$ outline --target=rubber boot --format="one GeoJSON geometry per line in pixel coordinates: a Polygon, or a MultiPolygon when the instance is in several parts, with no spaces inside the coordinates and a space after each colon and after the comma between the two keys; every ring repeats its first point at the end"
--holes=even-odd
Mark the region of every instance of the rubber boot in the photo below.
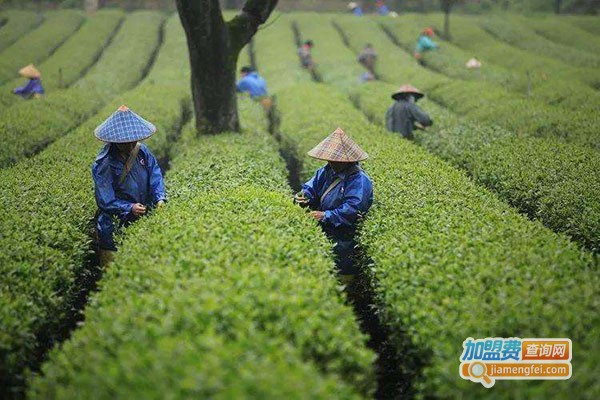
{"type": "Polygon", "coordinates": [[[117,252],[105,249],[99,249],[98,256],[99,261],[99,265],[102,269],[106,267],[113,261],[114,255],[117,252]]]}

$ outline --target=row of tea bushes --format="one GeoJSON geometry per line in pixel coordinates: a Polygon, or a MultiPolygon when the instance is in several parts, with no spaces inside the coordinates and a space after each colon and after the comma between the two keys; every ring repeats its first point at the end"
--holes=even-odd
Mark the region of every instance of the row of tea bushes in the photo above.
{"type": "Polygon", "coordinates": [[[15,42],[22,36],[34,28],[43,21],[43,17],[33,12],[18,10],[5,10],[0,15],[0,19],[5,19],[5,24],[0,27],[0,52],[15,42]]]}
{"type": "Polygon", "coordinates": [[[168,155],[174,136],[178,130],[184,108],[190,99],[186,87],[189,66],[185,57],[185,39],[178,21],[174,16],[167,27],[165,43],[146,81],[138,88],[112,100],[102,111],[65,137],[61,138],[35,157],[20,162],[14,166],[0,171],[0,231],[4,233],[0,240],[0,286],[4,292],[0,299],[0,373],[3,391],[21,382],[23,369],[35,363],[37,354],[60,337],[65,324],[73,317],[73,307],[78,295],[90,272],[88,262],[92,256],[89,222],[96,210],[90,168],[100,145],[93,135],[94,128],[124,103],[156,124],[160,131],[149,141],[149,146],[159,160],[168,155]]]}
{"type": "MultiPolygon", "coordinates": [[[[491,123],[485,124],[461,121],[455,116],[432,102],[419,103],[434,117],[435,125],[426,132],[416,133],[417,142],[443,158],[466,170],[477,182],[493,190],[502,198],[532,218],[542,221],[545,225],[558,232],[563,232],[593,251],[598,251],[600,244],[600,202],[597,195],[600,191],[600,159],[596,151],[574,144],[566,144],[552,138],[521,137],[491,123]]],[[[348,76],[346,84],[342,82],[343,90],[352,89],[350,95],[361,109],[372,121],[384,125],[385,109],[393,102],[389,97],[396,87],[382,82],[373,82],[362,86],[351,85],[352,77],[348,76]]],[[[405,60],[387,46],[380,44],[379,74],[387,80],[395,76],[399,79],[404,73],[405,60]]],[[[456,81],[432,89],[436,95],[443,91],[448,97],[457,99],[452,108],[468,113],[463,104],[475,101],[473,97],[462,92],[468,83],[456,81]]],[[[356,25],[347,31],[354,49],[359,49],[358,44],[375,34],[372,27],[364,29],[356,25]]],[[[336,53],[330,51],[324,54],[333,64],[336,57],[352,58],[347,51],[341,49],[336,53]]],[[[491,106],[491,101],[489,109],[503,110],[502,103],[491,106]]],[[[343,23],[344,30],[351,27],[343,23]]]]}
{"type": "MultiPolygon", "coordinates": [[[[469,336],[571,337],[578,358],[571,380],[560,383],[560,390],[581,393],[591,399],[599,393],[593,370],[597,361],[597,350],[598,318],[596,313],[599,283],[593,259],[565,238],[520,215],[488,191],[476,185],[461,172],[396,135],[384,132],[368,123],[342,94],[325,85],[314,84],[286,89],[277,93],[282,119],[282,131],[304,142],[310,137],[323,137],[339,123],[372,158],[363,164],[375,184],[375,203],[361,228],[360,243],[373,262],[363,269],[371,277],[381,318],[391,331],[393,343],[401,350],[408,345],[424,365],[414,381],[417,397],[479,398],[490,393],[479,385],[461,380],[457,372],[462,341],[469,336]],[[305,121],[310,120],[313,133],[309,133],[305,121]]],[[[498,398],[551,397],[557,390],[557,382],[511,382],[510,386],[496,384],[492,394],[498,398]]]]}
{"type": "MultiPolygon", "coordinates": [[[[87,18],[79,30],[73,35],[47,59],[36,67],[42,72],[42,82],[47,95],[58,89],[70,86],[87,72],[99,58],[102,52],[115,34],[124,16],[121,11],[113,10],[103,10],[87,18]]],[[[6,107],[21,99],[12,92],[15,87],[22,85],[25,81],[22,77],[4,83],[0,88],[0,105],[6,107]]]]}
{"type": "Polygon", "coordinates": [[[25,157],[33,155],[58,138],[66,134],[96,112],[108,101],[118,94],[134,87],[144,76],[152,62],[159,43],[160,33],[164,16],[159,12],[139,11],[129,15],[108,48],[102,53],[102,57],[85,76],[69,89],[50,94],[42,101],[20,102],[2,113],[0,124],[0,134],[6,141],[0,152],[0,167],[6,167],[25,157]]]}
{"type": "Polygon", "coordinates": [[[167,179],[170,200],[166,207],[128,229],[116,259],[103,278],[100,289],[86,310],[86,323],[62,348],[54,351],[42,370],[43,376],[34,381],[30,394],[32,398],[106,398],[138,396],[143,388],[152,388],[149,397],[189,398],[194,397],[241,398],[355,398],[369,394],[373,387],[372,352],[365,348],[366,337],[360,333],[351,308],[346,306],[334,275],[329,243],[305,213],[291,202],[291,194],[285,183],[287,174],[273,141],[266,133],[263,111],[258,105],[243,100],[240,105],[245,132],[197,137],[193,129],[187,129],[167,179]]]}
{"type": "Polygon", "coordinates": [[[16,77],[20,68],[30,63],[38,63],[50,55],[66,40],[75,32],[79,29],[84,20],[82,13],[74,10],[62,10],[47,13],[42,24],[36,29],[23,36],[17,41],[0,53],[0,84],[16,77]]]}

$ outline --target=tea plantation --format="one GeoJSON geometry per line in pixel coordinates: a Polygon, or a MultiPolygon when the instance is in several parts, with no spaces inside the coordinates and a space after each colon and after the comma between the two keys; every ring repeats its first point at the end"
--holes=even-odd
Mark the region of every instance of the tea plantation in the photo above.
{"type": "Polygon", "coordinates": [[[275,106],[270,113],[243,94],[237,95],[242,131],[200,136],[195,132],[186,37],[177,14],[158,10],[130,11],[107,9],[91,14],[73,10],[32,11],[8,9],[0,14],[0,398],[63,399],[314,399],[387,398],[450,399],[600,399],[600,260],[600,21],[600,17],[517,16],[452,16],[452,37],[417,61],[413,56],[414,43],[424,26],[442,32],[443,14],[404,14],[396,18],[301,12],[275,12],[239,56],[239,67],[252,61],[266,81],[275,106]],[[94,128],[123,103],[159,128],[147,142],[164,171],[169,201],[117,235],[119,250],[108,268],[99,268],[92,228],[96,207],[90,167],[101,145],[93,136],[94,128]],[[360,274],[351,285],[338,280],[331,243],[306,212],[292,203],[293,194],[323,163],[305,154],[339,126],[371,156],[362,165],[374,182],[375,203],[358,228],[360,274]],[[572,375],[568,380],[500,380],[490,389],[459,377],[463,341],[469,337],[571,338],[573,344],[572,375]],[[392,103],[391,94],[403,83],[411,83],[427,94],[418,104],[433,117],[434,126],[415,132],[414,142],[386,130],[385,112],[392,103]],[[40,69],[46,92],[44,98],[25,101],[11,92],[24,83],[16,71],[30,62],[40,69]],[[363,82],[357,56],[367,42],[377,49],[376,80],[363,82]],[[299,65],[297,45],[311,38],[316,71],[313,75],[299,65]],[[483,62],[479,71],[464,67],[471,56],[483,62]]]}

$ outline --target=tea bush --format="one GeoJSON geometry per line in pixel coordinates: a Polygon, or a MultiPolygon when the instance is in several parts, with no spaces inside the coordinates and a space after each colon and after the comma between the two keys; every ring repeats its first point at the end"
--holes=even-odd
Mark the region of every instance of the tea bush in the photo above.
{"type": "Polygon", "coordinates": [[[14,10],[7,10],[2,12],[2,18],[6,19],[6,23],[0,28],[0,52],[15,42],[23,35],[33,29],[42,22],[42,18],[35,13],[30,11],[14,10]]]}
{"type": "Polygon", "coordinates": [[[373,385],[372,352],[365,347],[366,338],[359,330],[351,309],[345,305],[334,276],[329,244],[317,227],[300,209],[291,203],[291,193],[285,184],[286,172],[272,139],[264,133],[265,125],[262,109],[247,101],[241,103],[245,132],[195,138],[195,131],[186,129],[167,180],[172,197],[166,207],[128,229],[115,262],[103,278],[100,289],[86,310],[86,323],[62,349],[54,351],[43,369],[44,376],[33,383],[32,398],[73,398],[90,395],[96,398],[108,398],[139,394],[139,387],[152,387],[152,396],[180,398],[216,396],[220,397],[353,398],[370,393],[373,385]]]}
{"type": "Polygon", "coordinates": [[[70,10],[47,12],[42,23],[39,27],[24,35],[17,41],[0,53],[0,83],[3,83],[18,76],[18,70],[29,63],[38,63],[47,57],[75,32],[79,29],[84,20],[81,12],[70,10]]]}
{"type": "Polygon", "coordinates": [[[53,342],[73,315],[72,307],[90,271],[86,264],[91,255],[91,239],[88,221],[94,216],[96,208],[90,169],[99,145],[93,134],[93,129],[124,102],[157,125],[160,131],[150,141],[149,146],[159,160],[169,154],[171,143],[179,127],[185,102],[190,102],[186,87],[189,66],[185,57],[185,41],[178,20],[174,17],[168,26],[165,44],[147,80],[138,88],[112,100],[102,111],[70,134],[61,138],[35,157],[20,162],[13,167],[0,171],[0,233],[0,286],[5,294],[0,297],[0,375],[3,381],[1,386],[8,391],[10,386],[21,381],[21,370],[35,362],[37,352],[53,342]]]}
{"type": "MultiPolygon", "coordinates": [[[[312,130],[325,136],[332,127],[340,123],[372,158],[363,164],[375,183],[375,203],[361,230],[360,243],[373,262],[363,268],[372,278],[381,317],[391,330],[394,344],[401,350],[409,343],[410,352],[416,352],[424,367],[415,381],[417,397],[480,398],[487,390],[460,379],[457,370],[462,341],[469,336],[576,337],[573,342],[579,358],[571,381],[561,383],[561,390],[573,390],[591,399],[599,391],[592,370],[596,362],[597,347],[598,317],[593,311],[597,306],[598,284],[597,269],[590,254],[583,252],[565,238],[520,215],[489,192],[473,183],[462,173],[396,135],[383,132],[367,123],[341,94],[324,85],[303,85],[277,93],[283,118],[282,130],[304,142],[309,138],[305,121],[317,113],[320,117],[312,124],[312,130]],[[579,310],[573,312],[573,304],[578,304],[579,310]]],[[[555,382],[511,382],[511,385],[496,385],[492,396],[500,398],[550,397],[557,391],[555,382]]]]}
{"type": "MultiPolygon", "coordinates": [[[[87,72],[99,58],[102,52],[114,35],[124,16],[122,12],[115,10],[101,10],[86,20],[81,28],[74,34],[53,54],[37,67],[42,73],[42,82],[47,95],[58,89],[70,86],[87,72]]],[[[5,107],[21,99],[14,95],[12,91],[15,87],[22,85],[26,81],[22,78],[18,78],[4,84],[0,89],[0,103],[5,107]]]]}
{"type": "Polygon", "coordinates": [[[5,167],[25,157],[30,156],[83,122],[116,95],[135,86],[143,77],[159,44],[159,33],[163,16],[157,12],[141,11],[130,14],[109,47],[103,53],[101,58],[85,76],[69,89],[48,95],[43,101],[20,102],[1,114],[0,135],[6,139],[6,144],[0,151],[0,167],[5,167]]]}

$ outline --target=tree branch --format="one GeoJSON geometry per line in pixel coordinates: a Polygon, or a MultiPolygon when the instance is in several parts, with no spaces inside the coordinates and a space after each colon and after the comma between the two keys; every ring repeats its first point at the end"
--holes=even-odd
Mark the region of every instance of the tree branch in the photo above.
{"type": "Polygon", "coordinates": [[[247,0],[243,8],[242,12],[230,21],[228,23],[230,38],[230,42],[232,49],[238,52],[247,44],[257,31],[259,26],[267,21],[279,0],[247,0]]]}

